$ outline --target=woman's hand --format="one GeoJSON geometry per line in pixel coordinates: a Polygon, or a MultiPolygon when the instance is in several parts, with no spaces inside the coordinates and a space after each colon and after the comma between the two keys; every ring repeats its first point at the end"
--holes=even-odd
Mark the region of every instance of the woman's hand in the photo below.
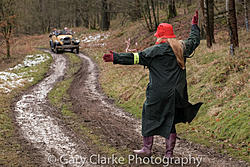
{"type": "Polygon", "coordinates": [[[198,10],[196,10],[196,14],[193,16],[192,21],[192,25],[195,25],[196,24],[197,26],[198,22],[198,10]]]}
{"type": "Polygon", "coordinates": [[[110,54],[104,54],[103,58],[104,62],[113,62],[113,51],[110,51],[110,54]]]}

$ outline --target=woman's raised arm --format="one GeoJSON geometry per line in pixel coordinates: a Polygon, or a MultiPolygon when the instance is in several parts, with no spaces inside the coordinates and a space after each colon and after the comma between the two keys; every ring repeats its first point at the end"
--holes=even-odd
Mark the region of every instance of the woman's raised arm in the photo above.
{"type": "Polygon", "coordinates": [[[192,21],[192,25],[190,34],[188,39],[184,40],[185,47],[184,50],[184,56],[188,56],[187,57],[192,54],[195,49],[197,48],[200,43],[200,30],[198,26],[198,11],[195,12],[197,13],[193,16],[192,21]]]}

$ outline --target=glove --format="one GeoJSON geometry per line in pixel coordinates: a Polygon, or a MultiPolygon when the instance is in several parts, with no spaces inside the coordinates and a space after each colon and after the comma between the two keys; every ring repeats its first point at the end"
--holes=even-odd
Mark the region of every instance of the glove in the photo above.
{"type": "Polygon", "coordinates": [[[103,58],[104,62],[113,62],[113,51],[110,51],[110,54],[104,54],[103,58]]]}
{"type": "Polygon", "coordinates": [[[196,10],[196,14],[193,16],[192,21],[192,25],[195,25],[196,24],[197,26],[198,22],[198,10],[196,10]]]}

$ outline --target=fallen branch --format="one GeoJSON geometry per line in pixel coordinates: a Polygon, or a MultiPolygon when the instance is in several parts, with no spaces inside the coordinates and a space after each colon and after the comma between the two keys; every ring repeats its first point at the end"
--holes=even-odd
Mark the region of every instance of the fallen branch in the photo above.
{"type": "MultiPolygon", "coordinates": [[[[139,50],[137,49],[129,49],[131,42],[130,38],[129,37],[127,41],[124,42],[128,45],[127,46],[125,51],[128,52],[136,52],[139,50]]],[[[136,41],[135,45],[137,46],[138,44],[136,41]]]]}

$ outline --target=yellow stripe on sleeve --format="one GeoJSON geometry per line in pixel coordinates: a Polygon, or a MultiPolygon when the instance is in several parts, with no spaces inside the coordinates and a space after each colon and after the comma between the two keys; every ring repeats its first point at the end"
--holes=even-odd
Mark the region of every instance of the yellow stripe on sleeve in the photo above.
{"type": "Polygon", "coordinates": [[[134,55],[134,64],[139,64],[139,54],[137,53],[133,53],[134,55]]]}

